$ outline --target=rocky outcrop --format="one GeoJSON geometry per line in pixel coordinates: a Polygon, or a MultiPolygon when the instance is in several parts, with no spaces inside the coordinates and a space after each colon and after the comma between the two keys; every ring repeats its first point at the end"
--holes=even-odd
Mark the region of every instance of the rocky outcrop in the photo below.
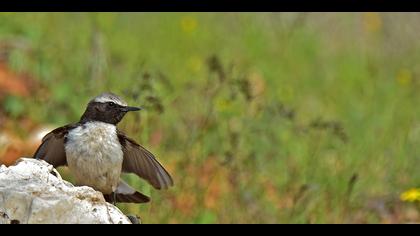
{"type": "Polygon", "coordinates": [[[53,223],[57,223],[108,224],[123,224],[131,222],[119,209],[105,201],[102,194],[89,187],[84,186],[80,187],[76,187],[61,178],[60,174],[50,165],[44,161],[37,160],[29,158],[21,158],[15,165],[7,167],[5,165],[0,166],[0,224],[53,223]]]}

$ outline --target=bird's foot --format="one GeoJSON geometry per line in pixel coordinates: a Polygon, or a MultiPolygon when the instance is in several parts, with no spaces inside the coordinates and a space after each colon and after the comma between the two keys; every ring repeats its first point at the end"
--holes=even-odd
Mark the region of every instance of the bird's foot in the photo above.
{"type": "Polygon", "coordinates": [[[141,224],[141,220],[138,216],[132,215],[127,215],[128,219],[133,223],[131,224],[141,224]]]}
{"type": "Polygon", "coordinates": [[[116,192],[113,192],[112,197],[112,202],[115,207],[116,205],[116,201],[117,203],[116,196],[116,192]]]}

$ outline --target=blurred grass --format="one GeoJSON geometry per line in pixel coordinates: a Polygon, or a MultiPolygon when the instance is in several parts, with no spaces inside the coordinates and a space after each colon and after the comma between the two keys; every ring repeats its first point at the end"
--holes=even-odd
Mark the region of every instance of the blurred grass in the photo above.
{"type": "Polygon", "coordinates": [[[78,120],[89,99],[107,89],[119,94],[131,104],[144,105],[147,109],[139,114],[129,114],[119,126],[155,154],[174,177],[175,187],[167,191],[156,191],[134,176],[126,177],[131,183],[152,197],[152,203],[144,205],[119,204],[125,212],[139,214],[145,223],[304,223],[393,222],[420,221],[418,213],[400,217],[396,208],[404,208],[398,201],[399,194],[406,189],[417,186],[420,181],[420,167],[419,71],[418,14],[345,13],[340,14],[300,13],[240,13],[0,13],[0,41],[17,42],[25,46],[11,49],[7,64],[15,71],[29,73],[43,86],[28,98],[10,98],[3,101],[3,111],[12,119],[24,116],[41,123],[52,123],[58,126],[78,120]],[[386,206],[386,210],[378,210],[377,204],[386,206]]]}

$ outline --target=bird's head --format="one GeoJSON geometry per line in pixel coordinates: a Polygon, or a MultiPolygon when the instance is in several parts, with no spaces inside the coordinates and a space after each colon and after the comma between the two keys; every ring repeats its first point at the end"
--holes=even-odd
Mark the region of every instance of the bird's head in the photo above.
{"type": "Polygon", "coordinates": [[[112,93],[103,93],[92,99],[90,102],[89,102],[85,111],[81,118],[81,121],[99,121],[115,125],[119,123],[127,112],[132,111],[138,111],[143,108],[137,107],[128,106],[126,102],[116,95],[112,93]]]}

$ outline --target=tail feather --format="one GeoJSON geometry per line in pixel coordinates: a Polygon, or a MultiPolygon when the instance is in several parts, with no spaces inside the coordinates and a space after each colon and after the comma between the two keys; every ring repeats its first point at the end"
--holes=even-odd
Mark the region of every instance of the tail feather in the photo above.
{"type": "MultiPolygon", "coordinates": [[[[139,192],[136,192],[132,194],[121,194],[117,193],[115,202],[124,203],[146,203],[150,201],[150,198],[147,196],[139,192]]],[[[106,201],[111,203],[114,202],[113,195],[114,194],[106,194],[108,195],[104,195],[104,197],[106,201]]]]}
{"type": "Polygon", "coordinates": [[[127,203],[146,203],[150,201],[149,197],[135,190],[122,180],[120,180],[120,182],[115,192],[115,200],[114,198],[114,194],[104,194],[104,197],[107,202],[114,202],[127,203]]]}

